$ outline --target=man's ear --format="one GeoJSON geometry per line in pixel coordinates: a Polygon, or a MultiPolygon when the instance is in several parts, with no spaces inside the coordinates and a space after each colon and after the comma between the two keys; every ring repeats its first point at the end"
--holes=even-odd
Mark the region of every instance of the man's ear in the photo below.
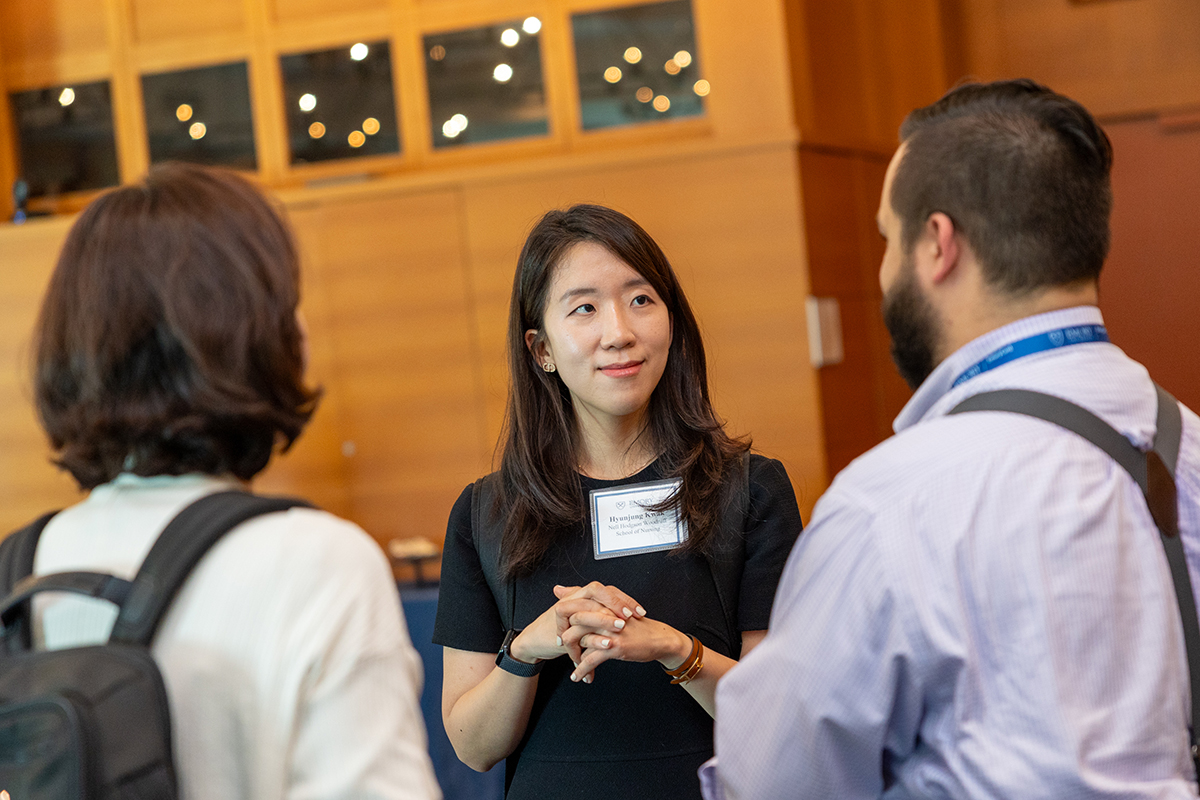
{"type": "Polygon", "coordinates": [[[927,252],[930,257],[928,277],[935,284],[943,282],[954,272],[963,254],[963,245],[953,220],[944,212],[933,212],[926,221],[922,244],[927,248],[927,252]]]}

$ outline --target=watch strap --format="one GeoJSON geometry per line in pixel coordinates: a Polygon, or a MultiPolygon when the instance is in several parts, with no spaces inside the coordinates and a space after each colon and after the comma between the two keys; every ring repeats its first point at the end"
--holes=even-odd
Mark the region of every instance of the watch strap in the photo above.
{"type": "Polygon", "coordinates": [[[506,635],[496,659],[497,666],[505,671],[520,677],[532,677],[540,673],[544,662],[527,663],[514,658],[510,652],[511,643],[522,631],[510,628],[506,635]]]}

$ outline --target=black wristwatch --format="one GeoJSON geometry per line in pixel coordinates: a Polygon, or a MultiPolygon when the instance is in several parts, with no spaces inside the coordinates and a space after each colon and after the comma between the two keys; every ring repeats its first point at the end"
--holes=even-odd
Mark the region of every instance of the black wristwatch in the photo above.
{"type": "Polygon", "coordinates": [[[506,634],[496,659],[497,666],[510,673],[522,677],[533,677],[542,671],[543,662],[529,663],[518,660],[511,655],[510,649],[512,643],[522,630],[510,629],[506,634]]]}

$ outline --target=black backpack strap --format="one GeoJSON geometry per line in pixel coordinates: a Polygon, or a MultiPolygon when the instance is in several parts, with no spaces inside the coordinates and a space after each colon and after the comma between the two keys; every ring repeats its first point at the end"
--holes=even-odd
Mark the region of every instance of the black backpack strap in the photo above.
{"type": "Polygon", "coordinates": [[[1066,400],[1037,392],[1022,390],[1002,390],[982,393],[968,398],[951,410],[950,414],[987,410],[1012,412],[1043,419],[1078,434],[1106,452],[1132,476],[1142,491],[1157,527],[1169,565],[1183,629],[1189,674],[1192,722],[1189,733],[1193,762],[1200,779],[1200,750],[1195,739],[1195,726],[1200,723],[1200,627],[1192,584],[1177,524],[1177,498],[1174,480],[1182,435],[1182,419],[1176,399],[1155,383],[1157,401],[1156,434],[1152,449],[1143,454],[1118,432],[1094,414],[1066,400]]]}
{"type": "MultiPolygon", "coordinates": [[[[36,549],[41,533],[57,510],[44,515],[0,541],[0,597],[8,597],[20,582],[32,574],[36,549]]],[[[6,649],[30,649],[32,634],[29,618],[30,607],[27,599],[21,602],[19,614],[10,616],[3,633],[6,649]]]]}
{"type": "Polygon", "coordinates": [[[234,490],[207,495],[184,508],[159,535],[134,579],[132,589],[116,620],[109,641],[113,643],[149,645],[166,610],[191,571],[210,548],[228,531],[253,517],[294,507],[312,507],[307,501],[283,497],[264,497],[234,490]]]}
{"type": "Polygon", "coordinates": [[[28,576],[17,583],[10,594],[0,602],[0,622],[6,627],[21,616],[23,605],[36,594],[49,591],[73,593],[107,601],[119,606],[126,600],[133,583],[106,573],[82,571],[73,571],[36,576],[28,576]]]}

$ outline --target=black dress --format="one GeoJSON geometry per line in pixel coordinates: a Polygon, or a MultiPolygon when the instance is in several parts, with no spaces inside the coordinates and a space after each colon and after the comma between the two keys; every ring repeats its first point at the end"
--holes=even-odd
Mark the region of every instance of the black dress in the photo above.
{"type": "MultiPolygon", "coordinates": [[[[592,685],[570,682],[571,660],[561,657],[544,664],[524,739],[506,761],[507,800],[551,800],[555,798],[695,800],[700,797],[697,769],[713,753],[713,721],[681,686],[673,685],[658,663],[603,662],[596,671],[592,685]]],[[[517,581],[515,627],[523,629],[557,601],[551,588],[556,584],[571,586],[596,581],[617,587],[638,601],[652,618],[697,637],[707,648],[737,659],[741,642],[731,642],[709,564],[702,556],[657,552],[595,560],[590,523],[585,522],[556,542],[535,573],[517,581]]],[[[750,500],[744,525],[745,555],[737,614],[739,631],[767,629],[775,589],[788,555],[802,527],[796,500],[784,467],[776,460],[750,455],[750,500]]],[[[495,598],[485,581],[471,531],[471,489],[469,485],[452,508],[445,544],[434,643],[463,651],[497,653],[505,633],[495,598]]],[[[636,475],[616,482],[582,478],[585,507],[589,491],[660,480],[656,463],[636,475]]]]}

